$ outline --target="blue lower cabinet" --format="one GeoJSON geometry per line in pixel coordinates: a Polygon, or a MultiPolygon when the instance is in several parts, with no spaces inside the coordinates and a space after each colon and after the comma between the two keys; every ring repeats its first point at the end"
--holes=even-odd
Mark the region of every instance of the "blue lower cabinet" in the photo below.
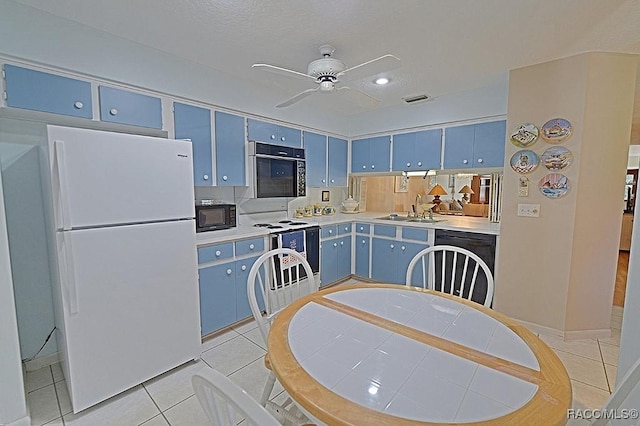
{"type": "Polygon", "coordinates": [[[10,107],[32,110],[90,119],[93,118],[92,105],[91,84],[88,82],[11,65],[4,64],[5,77],[6,103],[10,107]]]}
{"type": "Polygon", "coordinates": [[[336,281],[337,281],[337,260],[338,244],[337,240],[322,241],[321,256],[321,265],[320,278],[321,280],[320,287],[323,287],[336,281]]]}
{"type": "Polygon", "coordinates": [[[397,283],[397,265],[399,253],[399,244],[397,241],[393,240],[378,238],[373,238],[371,244],[371,277],[373,280],[385,283],[397,283]]]}
{"type": "Polygon", "coordinates": [[[345,278],[351,274],[351,236],[349,235],[338,239],[337,262],[337,279],[339,280],[345,278]]]}
{"type": "MultiPolygon", "coordinates": [[[[238,260],[235,262],[236,276],[236,299],[237,321],[253,316],[252,315],[248,299],[247,286],[247,282],[250,270],[258,257],[253,257],[246,259],[238,260]]],[[[257,284],[256,287],[256,295],[259,306],[261,310],[265,310],[264,302],[261,291],[259,289],[257,284]]],[[[264,283],[264,273],[262,273],[263,281],[264,283]]],[[[257,279],[255,283],[259,283],[257,279]]]]}
{"type": "Polygon", "coordinates": [[[355,235],[355,275],[362,277],[369,278],[369,269],[370,261],[369,263],[370,245],[371,247],[370,240],[369,236],[365,236],[355,235]]]}
{"type": "MultiPolygon", "coordinates": [[[[400,242],[400,250],[398,258],[398,274],[397,278],[398,282],[403,284],[406,283],[406,274],[409,264],[418,252],[428,247],[427,244],[400,242]]],[[[411,285],[422,286],[423,281],[422,280],[423,275],[421,266],[417,265],[413,272],[411,280],[411,285]]]]}
{"type": "Polygon", "coordinates": [[[237,316],[236,301],[236,281],[235,262],[231,262],[200,269],[199,274],[200,302],[201,324],[201,334],[205,335],[235,322],[237,316]]]}

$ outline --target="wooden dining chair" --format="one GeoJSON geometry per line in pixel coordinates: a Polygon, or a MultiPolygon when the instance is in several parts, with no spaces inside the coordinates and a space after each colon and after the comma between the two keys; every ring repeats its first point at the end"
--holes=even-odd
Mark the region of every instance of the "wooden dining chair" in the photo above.
{"type": "Polygon", "coordinates": [[[419,286],[461,297],[482,304],[487,307],[491,306],[494,290],[494,281],[492,273],[486,263],[476,254],[466,249],[448,245],[435,245],[422,250],[416,254],[409,264],[406,275],[406,286],[419,286]]]}
{"type": "MultiPolygon", "coordinates": [[[[636,410],[640,409],[640,360],[639,358],[617,385],[602,409],[599,412],[600,416],[592,422],[592,426],[597,426],[614,425],[612,426],[622,425],[626,426],[631,425],[640,426],[640,418],[625,418],[625,412],[630,416],[632,412],[629,410],[634,409],[636,410]],[[617,419],[611,417],[619,417],[617,419]]],[[[637,417],[637,411],[635,412],[637,417]]]]}
{"type": "MultiPolygon", "coordinates": [[[[287,248],[277,248],[263,254],[254,263],[249,273],[247,283],[247,293],[251,309],[266,348],[270,325],[279,312],[295,300],[318,290],[318,285],[313,274],[312,268],[303,255],[294,250],[287,248]],[[259,300],[264,306],[264,310],[260,308],[259,300]]],[[[270,399],[277,377],[272,373],[268,353],[265,357],[265,367],[271,371],[260,400],[260,404],[270,409],[275,415],[295,424],[304,424],[308,421],[288,398],[283,404],[277,404],[270,399]]]]}
{"type": "Polygon", "coordinates": [[[246,392],[221,373],[213,369],[206,369],[192,377],[192,385],[196,396],[207,416],[214,426],[236,426],[239,417],[244,417],[246,424],[254,426],[280,426],[280,422],[246,392]]]}

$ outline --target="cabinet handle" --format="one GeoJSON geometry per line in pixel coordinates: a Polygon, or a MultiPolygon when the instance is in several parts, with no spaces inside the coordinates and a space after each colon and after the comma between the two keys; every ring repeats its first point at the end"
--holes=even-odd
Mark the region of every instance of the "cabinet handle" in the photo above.
{"type": "Polygon", "coordinates": [[[401,246],[401,250],[404,251],[406,250],[406,247],[405,246],[401,246]]]}
{"type": "Polygon", "coordinates": [[[255,245],[254,244],[250,244],[249,248],[251,249],[249,250],[253,250],[255,247],[255,245]]]}
{"type": "Polygon", "coordinates": [[[390,248],[393,249],[394,248],[394,244],[390,244],[390,248]]]}
{"type": "Polygon", "coordinates": [[[362,240],[362,243],[363,245],[366,244],[366,240],[362,240]]]}
{"type": "Polygon", "coordinates": [[[242,271],[244,271],[248,268],[247,267],[246,265],[242,265],[241,268],[242,271]]]}
{"type": "Polygon", "coordinates": [[[332,230],[329,230],[328,233],[331,234],[332,234],[332,230]]]}
{"type": "Polygon", "coordinates": [[[371,169],[374,169],[375,167],[375,165],[371,165],[371,169]]]}
{"type": "Polygon", "coordinates": [[[215,253],[216,256],[218,257],[222,254],[220,250],[217,250],[215,253]]]}
{"type": "Polygon", "coordinates": [[[74,103],[74,107],[77,109],[82,109],[84,105],[83,104],[82,102],[78,101],[77,101],[74,103]]]}
{"type": "Polygon", "coordinates": [[[363,165],[362,168],[365,169],[366,169],[366,165],[363,165]]]}
{"type": "Polygon", "coordinates": [[[331,183],[335,183],[335,180],[333,179],[331,179],[331,183]]]}
{"type": "Polygon", "coordinates": [[[346,233],[348,231],[348,227],[346,227],[344,229],[346,233]]]}
{"type": "Polygon", "coordinates": [[[464,164],[468,164],[468,160],[466,159],[461,162],[464,164]]]}
{"type": "Polygon", "coordinates": [[[418,162],[417,164],[419,167],[422,166],[422,162],[418,162]]]}
{"type": "Polygon", "coordinates": [[[481,158],[479,158],[478,161],[478,163],[483,163],[483,159],[481,158]]]}
{"type": "Polygon", "coordinates": [[[322,179],[322,183],[326,183],[326,180],[324,179],[322,179]]]}
{"type": "Polygon", "coordinates": [[[109,114],[113,116],[117,115],[118,114],[118,110],[116,108],[112,108],[109,110],[109,114]]]}
{"type": "Polygon", "coordinates": [[[222,175],[222,180],[225,181],[229,180],[228,179],[228,176],[224,175],[223,177],[222,175]]]}
{"type": "Polygon", "coordinates": [[[337,243],[333,243],[333,246],[336,247],[337,247],[337,243]]]}
{"type": "Polygon", "coordinates": [[[340,244],[342,247],[344,245],[344,241],[341,241],[340,244]]]}
{"type": "Polygon", "coordinates": [[[280,140],[284,142],[286,139],[283,135],[280,139],[282,139],[280,140]]]}
{"type": "Polygon", "coordinates": [[[270,135],[270,139],[273,140],[275,140],[276,136],[275,138],[275,135],[270,135]]]}
{"type": "Polygon", "coordinates": [[[231,275],[233,271],[231,270],[233,269],[227,269],[226,272],[227,275],[231,275]]]}
{"type": "Polygon", "coordinates": [[[205,174],[204,176],[203,174],[203,180],[205,180],[205,181],[209,179],[209,175],[205,174]]]}
{"type": "Polygon", "coordinates": [[[409,162],[405,165],[408,167],[412,166],[411,165],[411,163],[409,162]]]}
{"type": "Polygon", "coordinates": [[[363,231],[364,229],[364,227],[360,227],[360,231],[363,231]]]}

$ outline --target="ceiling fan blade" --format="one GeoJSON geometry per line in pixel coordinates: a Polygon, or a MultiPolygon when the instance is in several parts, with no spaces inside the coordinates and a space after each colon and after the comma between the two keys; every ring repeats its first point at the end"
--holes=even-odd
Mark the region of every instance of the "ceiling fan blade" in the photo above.
{"type": "Polygon", "coordinates": [[[341,95],[344,99],[364,108],[371,108],[376,107],[380,100],[363,92],[359,90],[350,88],[345,86],[338,88],[337,90],[341,95]]]}
{"type": "Polygon", "coordinates": [[[338,78],[345,76],[342,80],[345,81],[350,81],[357,80],[375,75],[376,74],[398,68],[401,64],[400,60],[393,55],[388,54],[380,57],[346,69],[338,74],[338,78]]]}
{"type": "Polygon", "coordinates": [[[297,78],[302,79],[310,79],[314,81],[316,80],[316,78],[307,74],[302,73],[297,71],[287,69],[267,64],[253,64],[251,68],[255,68],[274,73],[278,74],[297,78]]]}
{"type": "Polygon", "coordinates": [[[306,90],[283,102],[277,105],[276,104],[276,108],[282,108],[287,107],[301,100],[315,92],[319,91],[319,86],[318,88],[306,90]]]}

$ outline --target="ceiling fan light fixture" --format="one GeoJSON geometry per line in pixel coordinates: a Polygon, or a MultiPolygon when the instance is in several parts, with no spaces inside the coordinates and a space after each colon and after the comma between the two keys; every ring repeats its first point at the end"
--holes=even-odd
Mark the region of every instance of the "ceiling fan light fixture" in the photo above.
{"type": "Polygon", "coordinates": [[[381,78],[377,78],[374,82],[378,85],[385,85],[389,83],[390,81],[388,78],[384,77],[379,77],[381,78]]]}

